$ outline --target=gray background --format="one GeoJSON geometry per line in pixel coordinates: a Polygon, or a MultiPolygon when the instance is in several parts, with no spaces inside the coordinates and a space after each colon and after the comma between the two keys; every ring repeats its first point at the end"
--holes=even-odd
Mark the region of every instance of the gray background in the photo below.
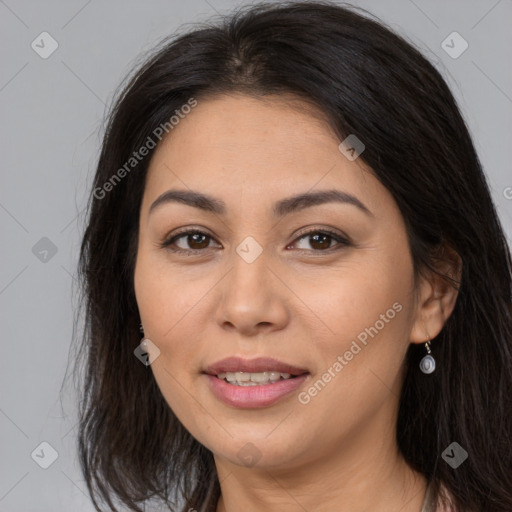
{"type": "MultiPolygon", "coordinates": [[[[75,397],[71,380],[65,378],[73,331],[73,289],[77,255],[83,224],[82,212],[98,155],[103,115],[119,83],[141,52],[181,26],[203,20],[217,13],[226,13],[241,2],[221,0],[154,1],[50,1],[0,0],[1,73],[0,77],[1,153],[0,225],[2,230],[2,263],[0,267],[0,309],[2,316],[2,340],[0,418],[0,511],[39,511],[92,510],[76,460],[75,397]],[[41,58],[30,45],[45,30],[59,43],[56,51],[46,59],[41,58]],[[49,461],[50,451],[37,447],[45,440],[58,452],[58,459],[46,470],[35,463],[49,461]]],[[[437,66],[453,90],[468,123],[491,186],[496,205],[509,237],[512,232],[512,199],[511,146],[512,76],[510,64],[512,5],[510,0],[451,1],[401,0],[385,1],[356,1],[352,2],[369,10],[420,47],[437,66]],[[468,49],[457,58],[450,57],[440,44],[455,30],[469,43],[468,49]]]]}

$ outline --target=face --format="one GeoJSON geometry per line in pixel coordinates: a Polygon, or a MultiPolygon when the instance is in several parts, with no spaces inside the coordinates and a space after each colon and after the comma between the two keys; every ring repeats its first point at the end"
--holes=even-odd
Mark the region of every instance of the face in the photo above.
{"type": "Polygon", "coordinates": [[[294,108],[281,97],[264,101],[244,96],[224,96],[202,101],[164,139],[151,159],[141,208],[139,240],[134,280],[138,306],[146,337],[161,351],[150,367],[166,401],[189,432],[215,454],[216,461],[230,464],[285,468],[311,463],[338,450],[355,451],[373,437],[392,436],[401,384],[403,362],[415,320],[413,268],[403,219],[393,197],[358,157],[351,161],[339,149],[340,142],[318,114],[294,108]],[[173,200],[169,191],[202,194],[213,200],[213,205],[202,199],[194,204],[190,196],[173,200]],[[293,201],[294,196],[333,192],[293,201]]]}

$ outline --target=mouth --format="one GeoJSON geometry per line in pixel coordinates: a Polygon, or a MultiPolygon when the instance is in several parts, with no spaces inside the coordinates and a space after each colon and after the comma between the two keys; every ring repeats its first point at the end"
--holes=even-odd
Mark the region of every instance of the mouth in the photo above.
{"type": "Polygon", "coordinates": [[[203,372],[208,378],[212,391],[221,400],[231,406],[245,408],[254,408],[272,405],[299,388],[307,378],[309,371],[290,364],[269,358],[245,359],[233,357],[218,362],[206,368],[203,372]]]}
{"type": "Polygon", "coordinates": [[[209,375],[215,376],[222,380],[237,385],[255,385],[269,384],[276,381],[290,379],[308,373],[308,370],[271,358],[263,357],[252,359],[245,359],[238,357],[231,357],[219,361],[207,367],[203,372],[209,375]]]}
{"type": "Polygon", "coordinates": [[[230,384],[238,386],[251,386],[268,385],[283,380],[289,380],[297,377],[297,375],[293,375],[289,373],[284,373],[273,371],[266,371],[262,372],[225,372],[219,373],[216,377],[230,384]]]}

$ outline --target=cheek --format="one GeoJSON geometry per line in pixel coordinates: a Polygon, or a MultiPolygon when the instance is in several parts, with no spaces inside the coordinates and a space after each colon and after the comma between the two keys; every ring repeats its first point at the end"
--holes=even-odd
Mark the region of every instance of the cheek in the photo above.
{"type": "MultiPolygon", "coordinates": [[[[176,337],[189,341],[193,340],[192,333],[186,331],[194,327],[188,319],[192,316],[197,317],[197,313],[203,307],[204,299],[208,292],[215,282],[211,275],[204,272],[194,272],[178,268],[165,259],[165,255],[146,250],[140,252],[135,269],[134,282],[137,303],[145,329],[147,335],[157,343],[161,344],[163,349],[169,348],[173,345],[180,346],[176,337]]],[[[197,323],[194,331],[197,337],[197,323]]]]}
{"type": "Polygon", "coordinates": [[[197,287],[181,284],[179,274],[156,264],[150,253],[140,252],[135,269],[134,282],[137,303],[146,336],[159,348],[159,356],[151,363],[151,371],[162,394],[171,409],[181,418],[185,416],[200,414],[200,410],[192,413],[194,406],[189,395],[186,391],[187,385],[185,377],[195,363],[194,356],[198,351],[194,344],[195,337],[187,329],[191,327],[186,319],[194,310],[193,306],[199,301],[197,287]]]}
{"type": "Polygon", "coordinates": [[[293,292],[300,300],[296,301],[295,320],[302,324],[302,328],[307,330],[308,339],[320,347],[329,347],[329,352],[343,350],[345,345],[358,337],[364,343],[365,337],[371,340],[369,332],[385,338],[390,331],[397,332],[404,328],[404,321],[408,318],[403,312],[409,300],[411,282],[408,278],[408,270],[406,261],[394,265],[392,256],[386,257],[381,253],[380,258],[362,257],[343,264],[333,271],[327,272],[323,270],[307,277],[301,276],[298,280],[296,275],[285,275],[283,279],[293,283],[293,292]],[[403,271],[397,272],[395,268],[401,264],[403,271]]]}
{"type": "Polygon", "coordinates": [[[337,334],[322,339],[317,337],[314,354],[321,363],[307,386],[298,397],[303,414],[315,417],[315,424],[332,426],[325,429],[326,440],[340,435],[349,438],[363,424],[371,423],[374,416],[385,407],[392,422],[393,401],[400,395],[401,377],[401,368],[407,347],[406,339],[408,322],[406,304],[401,300],[392,300],[398,296],[382,294],[369,304],[364,295],[349,298],[342,293],[331,301],[331,310],[323,309],[326,321],[337,334]],[[344,313],[338,314],[341,306],[344,313]]]}
{"type": "Polygon", "coordinates": [[[399,262],[390,256],[387,260],[382,257],[372,262],[368,259],[339,271],[337,280],[331,277],[326,285],[318,280],[313,280],[295,289],[300,296],[307,297],[307,303],[318,315],[306,327],[314,347],[312,353],[320,363],[317,371],[301,403],[309,402],[318,414],[332,414],[341,422],[346,421],[346,408],[334,412],[333,404],[345,404],[350,410],[365,414],[376,408],[389,397],[390,389],[394,391],[400,380],[400,369],[407,349],[411,310],[410,297],[412,282],[412,268],[406,260],[399,262]]]}
{"type": "Polygon", "coordinates": [[[195,402],[189,392],[191,375],[199,372],[199,362],[201,351],[201,338],[200,333],[204,331],[207,319],[212,316],[204,309],[208,306],[207,293],[218,280],[196,271],[195,276],[190,272],[181,272],[163,258],[150,252],[140,252],[135,271],[134,280],[137,302],[146,336],[158,347],[160,353],[151,366],[154,377],[165,399],[171,408],[181,419],[191,418],[205,413],[199,409],[194,412],[195,402]]]}

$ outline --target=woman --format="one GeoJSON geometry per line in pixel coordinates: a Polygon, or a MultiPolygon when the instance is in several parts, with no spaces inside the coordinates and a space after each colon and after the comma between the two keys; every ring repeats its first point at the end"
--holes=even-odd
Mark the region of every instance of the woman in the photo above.
{"type": "Polygon", "coordinates": [[[88,222],[82,243],[80,265],[86,311],[83,349],[87,355],[79,438],[82,469],[97,510],[142,510],[141,503],[166,503],[170,510],[231,511],[512,511],[511,403],[512,379],[511,258],[477,154],[453,96],[439,73],[417,50],[382,24],[349,8],[326,2],[271,3],[246,8],[219,22],[165,41],[128,81],[111,112],[92,190],[88,222]]]}

